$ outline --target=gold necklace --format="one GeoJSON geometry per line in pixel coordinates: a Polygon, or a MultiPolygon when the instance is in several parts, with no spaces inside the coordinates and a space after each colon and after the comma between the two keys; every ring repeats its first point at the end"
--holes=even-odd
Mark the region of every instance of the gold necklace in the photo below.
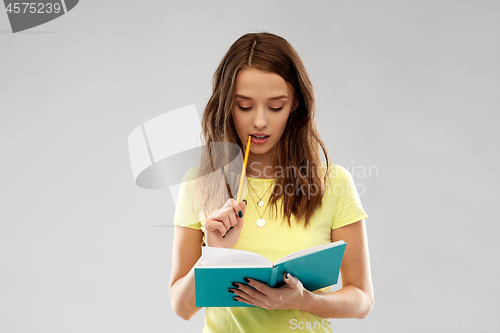
{"type": "Polygon", "coordinates": [[[253,191],[257,197],[259,197],[259,199],[258,203],[256,204],[260,207],[262,207],[264,203],[262,199],[267,193],[269,190],[273,185],[272,183],[271,185],[266,191],[262,197],[260,197],[259,196],[256,192],[252,185],[250,181],[248,181],[249,184],[253,191]]]}
{"type": "Polygon", "coordinates": [[[256,203],[252,195],[252,200],[254,204],[256,207],[257,212],[260,217],[260,218],[256,220],[256,224],[258,227],[262,227],[264,226],[266,222],[264,218],[263,217],[268,207],[268,204],[266,207],[263,213],[261,215],[258,209],[258,207],[262,207],[264,203],[262,199],[267,193],[272,186],[273,188],[274,183],[270,185],[262,197],[259,197],[255,190],[251,184],[249,180],[248,182],[249,184],[255,194],[259,199],[259,201],[260,202],[256,203]]]}

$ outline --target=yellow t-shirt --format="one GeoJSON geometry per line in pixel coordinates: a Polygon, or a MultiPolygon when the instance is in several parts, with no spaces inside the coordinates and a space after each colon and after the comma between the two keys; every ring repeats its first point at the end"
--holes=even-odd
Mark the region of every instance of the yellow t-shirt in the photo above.
{"type": "MultiPolygon", "coordinates": [[[[346,169],[338,165],[332,165],[327,184],[325,188],[322,207],[316,210],[310,222],[310,226],[304,228],[302,223],[297,224],[294,218],[291,219],[291,228],[278,214],[278,219],[274,220],[274,212],[270,215],[270,207],[266,208],[271,189],[264,195],[263,200],[265,204],[261,207],[257,207],[258,198],[253,189],[261,196],[265,193],[273,183],[272,179],[247,178],[252,186],[243,199],[247,200],[248,204],[245,212],[243,226],[240,237],[234,248],[253,252],[263,256],[274,262],[287,255],[300,250],[331,242],[331,230],[368,218],[362,206],[351,175],[346,169]],[[257,226],[256,221],[262,216],[266,221],[263,227],[257,226]]],[[[226,333],[237,332],[302,332],[332,332],[328,319],[305,311],[295,310],[268,310],[258,307],[210,307],[205,310],[205,325],[202,333],[222,332],[226,333]]],[[[202,222],[206,218],[197,209],[192,198],[192,181],[199,167],[193,167],[186,173],[179,193],[174,220],[175,225],[197,229],[203,231],[202,222]]],[[[328,287],[315,291],[321,293],[331,291],[328,287]]],[[[326,164],[323,164],[323,170],[326,171],[326,164]]]]}

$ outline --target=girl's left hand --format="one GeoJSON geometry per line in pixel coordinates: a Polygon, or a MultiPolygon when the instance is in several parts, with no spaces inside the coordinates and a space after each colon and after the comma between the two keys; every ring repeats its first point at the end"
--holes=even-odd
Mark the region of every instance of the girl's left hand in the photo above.
{"type": "Polygon", "coordinates": [[[286,283],[285,285],[279,288],[273,288],[254,279],[246,278],[247,284],[239,283],[235,283],[239,288],[231,288],[235,295],[234,299],[241,302],[260,307],[268,310],[279,309],[300,309],[304,306],[306,295],[309,291],[304,288],[301,282],[290,274],[284,273],[283,279],[286,283]]]}

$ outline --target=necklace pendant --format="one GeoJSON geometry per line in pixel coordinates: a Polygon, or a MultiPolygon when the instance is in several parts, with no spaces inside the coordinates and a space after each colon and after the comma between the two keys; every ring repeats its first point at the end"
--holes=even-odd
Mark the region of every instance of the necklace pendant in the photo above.
{"type": "Polygon", "coordinates": [[[262,227],[264,226],[266,222],[263,218],[259,218],[258,220],[257,218],[256,224],[258,227],[262,227]]]}
{"type": "Polygon", "coordinates": [[[261,207],[264,205],[264,202],[261,200],[259,200],[257,204],[260,208],[261,207]]]}

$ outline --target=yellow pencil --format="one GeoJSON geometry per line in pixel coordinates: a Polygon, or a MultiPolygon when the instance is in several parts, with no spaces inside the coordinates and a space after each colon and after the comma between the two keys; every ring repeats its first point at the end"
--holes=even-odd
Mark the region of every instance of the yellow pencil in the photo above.
{"type": "Polygon", "coordinates": [[[251,139],[251,135],[250,137],[249,135],[245,153],[244,162],[240,179],[240,183],[237,196],[237,203],[239,203],[240,202],[243,185],[244,179],[246,172],[246,168],[248,160],[248,157],[250,149],[251,139]]]}

